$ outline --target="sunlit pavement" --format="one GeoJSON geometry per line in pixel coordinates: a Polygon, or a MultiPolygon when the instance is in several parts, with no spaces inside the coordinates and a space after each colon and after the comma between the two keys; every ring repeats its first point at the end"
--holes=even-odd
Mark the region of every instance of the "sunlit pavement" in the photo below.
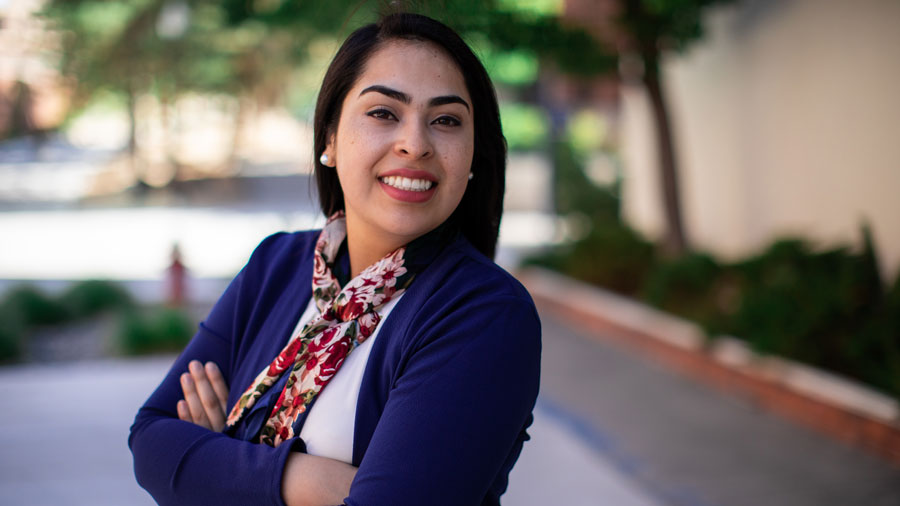
{"type": "MultiPolygon", "coordinates": [[[[131,458],[126,442],[129,426],[138,407],[161,379],[173,357],[13,366],[0,369],[0,393],[8,410],[0,421],[0,504],[28,506],[47,505],[154,505],[149,495],[137,486],[133,476],[131,458]]],[[[510,487],[503,504],[524,506],[553,504],[580,505],[606,504],[628,506],[653,506],[658,504],[569,429],[558,415],[538,407],[532,432],[533,440],[528,443],[511,477],[510,487]]]]}

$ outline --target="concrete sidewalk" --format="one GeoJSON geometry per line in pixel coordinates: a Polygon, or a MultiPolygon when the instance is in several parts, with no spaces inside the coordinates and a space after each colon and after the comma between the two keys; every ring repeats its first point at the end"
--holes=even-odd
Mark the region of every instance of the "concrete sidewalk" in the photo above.
{"type": "MultiPolygon", "coordinates": [[[[154,505],[150,496],[136,485],[132,472],[132,460],[126,442],[129,426],[138,407],[161,379],[173,357],[92,361],[0,367],[0,396],[8,407],[7,414],[0,421],[0,504],[24,506],[53,505],[154,505]]],[[[560,413],[542,401],[536,411],[532,436],[510,478],[510,487],[503,504],[514,506],[534,506],[552,504],[582,505],[609,504],[627,506],[657,506],[661,505],[623,474],[615,464],[587,444],[560,413]]]]}

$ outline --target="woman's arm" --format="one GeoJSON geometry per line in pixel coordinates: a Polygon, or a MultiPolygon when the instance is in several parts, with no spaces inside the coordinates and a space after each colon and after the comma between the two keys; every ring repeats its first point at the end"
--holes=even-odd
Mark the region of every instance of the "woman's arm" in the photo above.
{"type": "Polygon", "coordinates": [[[342,504],[344,498],[348,496],[351,484],[357,472],[357,468],[343,462],[328,458],[310,455],[305,453],[293,452],[288,457],[282,480],[282,496],[287,506],[330,506],[342,504]]]}
{"type": "MultiPolygon", "coordinates": [[[[283,472],[281,491],[286,504],[290,506],[324,506],[340,504],[349,492],[350,485],[358,468],[337,460],[292,451],[288,458],[283,472]]],[[[219,432],[224,426],[228,389],[216,363],[208,362],[204,365],[194,359],[188,366],[189,372],[182,374],[180,378],[184,397],[177,405],[179,419],[219,432]]]]}
{"type": "Polygon", "coordinates": [[[216,504],[221,505],[270,504],[279,506],[284,504],[281,494],[281,478],[288,457],[295,443],[286,443],[276,448],[243,441],[179,419],[176,405],[183,397],[180,378],[192,360],[218,363],[227,385],[238,388],[233,382],[239,369],[247,349],[262,343],[245,341],[258,338],[258,325],[267,317],[261,311],[270,312],[285,292],[298,284],[289,274],[296,271],[297,251],[307,251],[308,236],[277,234],[263,241],[244,268],[231,283],[161,383],[140,409],[132,426],[128,442],[134,457],[134,470],[138,483],[148,491],[160,505],[216,504]]]}
{"type": "Polygon", "coordinates": [[[525,427],[529,424],[539,385],[540,353],[540,324],[532,303],[523,297],[490,297],[427,324],[421,346],[410,357],[395,382],[345,503],[351,506],[451,505],[455,506],[480,505],[487,496],[499,496],[505,488],[505,472],[518,455],[525,427]]]}
{"type": "Polygon", "coordinates": [[[222,433],[179,419],[176,405],[182,398],[180,378],[192,360],[228,363],[228,346],[204,324],[201,329],[172,367],[164,380],[139,411],[131,430],[129,444],[134,456],[134,469],[138,482],[162,505],[216,504],[220,505],[257,504],[281,505],[280,482],[281,474],[291,448],[289,443],[276,448],[234,439],[222,433]]]}

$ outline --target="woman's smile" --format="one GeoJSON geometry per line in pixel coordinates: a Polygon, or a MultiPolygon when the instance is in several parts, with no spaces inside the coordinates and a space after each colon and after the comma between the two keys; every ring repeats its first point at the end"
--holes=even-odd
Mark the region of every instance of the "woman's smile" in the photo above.
{"type": "Polygon", "coordinates": [[[405,191],[420,192],[426,191],[431,189],[433,185],[433,182],[423,179],[414,179],[398,176],[388,176],[379,178],[382,183],[393,188],[400,189],[405,191]]]}
{"type": "Polygon", "coordinates": [[[378,180],[382,186],[382,190],[390,197],[402,202],[417,203],[428,202],[434,195],[438,185],[437,178],[426,171],[402,168],[388,171],[378,176],[378,180]]]}

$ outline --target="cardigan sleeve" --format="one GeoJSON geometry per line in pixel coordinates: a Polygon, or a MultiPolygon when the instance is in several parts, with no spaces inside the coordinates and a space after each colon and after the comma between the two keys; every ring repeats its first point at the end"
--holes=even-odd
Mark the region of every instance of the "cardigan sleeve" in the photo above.
{"type": "Polygon", "coordinates": [[[227,383],[231,384],[233,344],[241,301],[248,277],[255,275],[253,256],[251,261],[231,283],[185,349],[175,362],[159,386],[140,409],[132,426],[128,442],[134,457],[134,471],[138,482],[160,505],[205,505],[284,504],[281,495],[281,479],[286,458],[294,445],[285,443],[277,448],[238,440],[178,419],[175,405],[183,397],[179,379],[191,360],[212,361],[219,364],[227,383]]]}
{"type": "Polygon", "coordinates": [[[501,473],[507,473],[521,448],[539,388],[540,352],[540,323],[532,302],[522,296],[503,296],[491,299],[475,308],[459,311],[429,321],[418,348],[410,357],[395,380],[384,409],[345,502],[349,506],[451,505],[455,506],[478,505],[503,493],[507,482],[503,475],[499,490],[491,490],[501,473]]]}

